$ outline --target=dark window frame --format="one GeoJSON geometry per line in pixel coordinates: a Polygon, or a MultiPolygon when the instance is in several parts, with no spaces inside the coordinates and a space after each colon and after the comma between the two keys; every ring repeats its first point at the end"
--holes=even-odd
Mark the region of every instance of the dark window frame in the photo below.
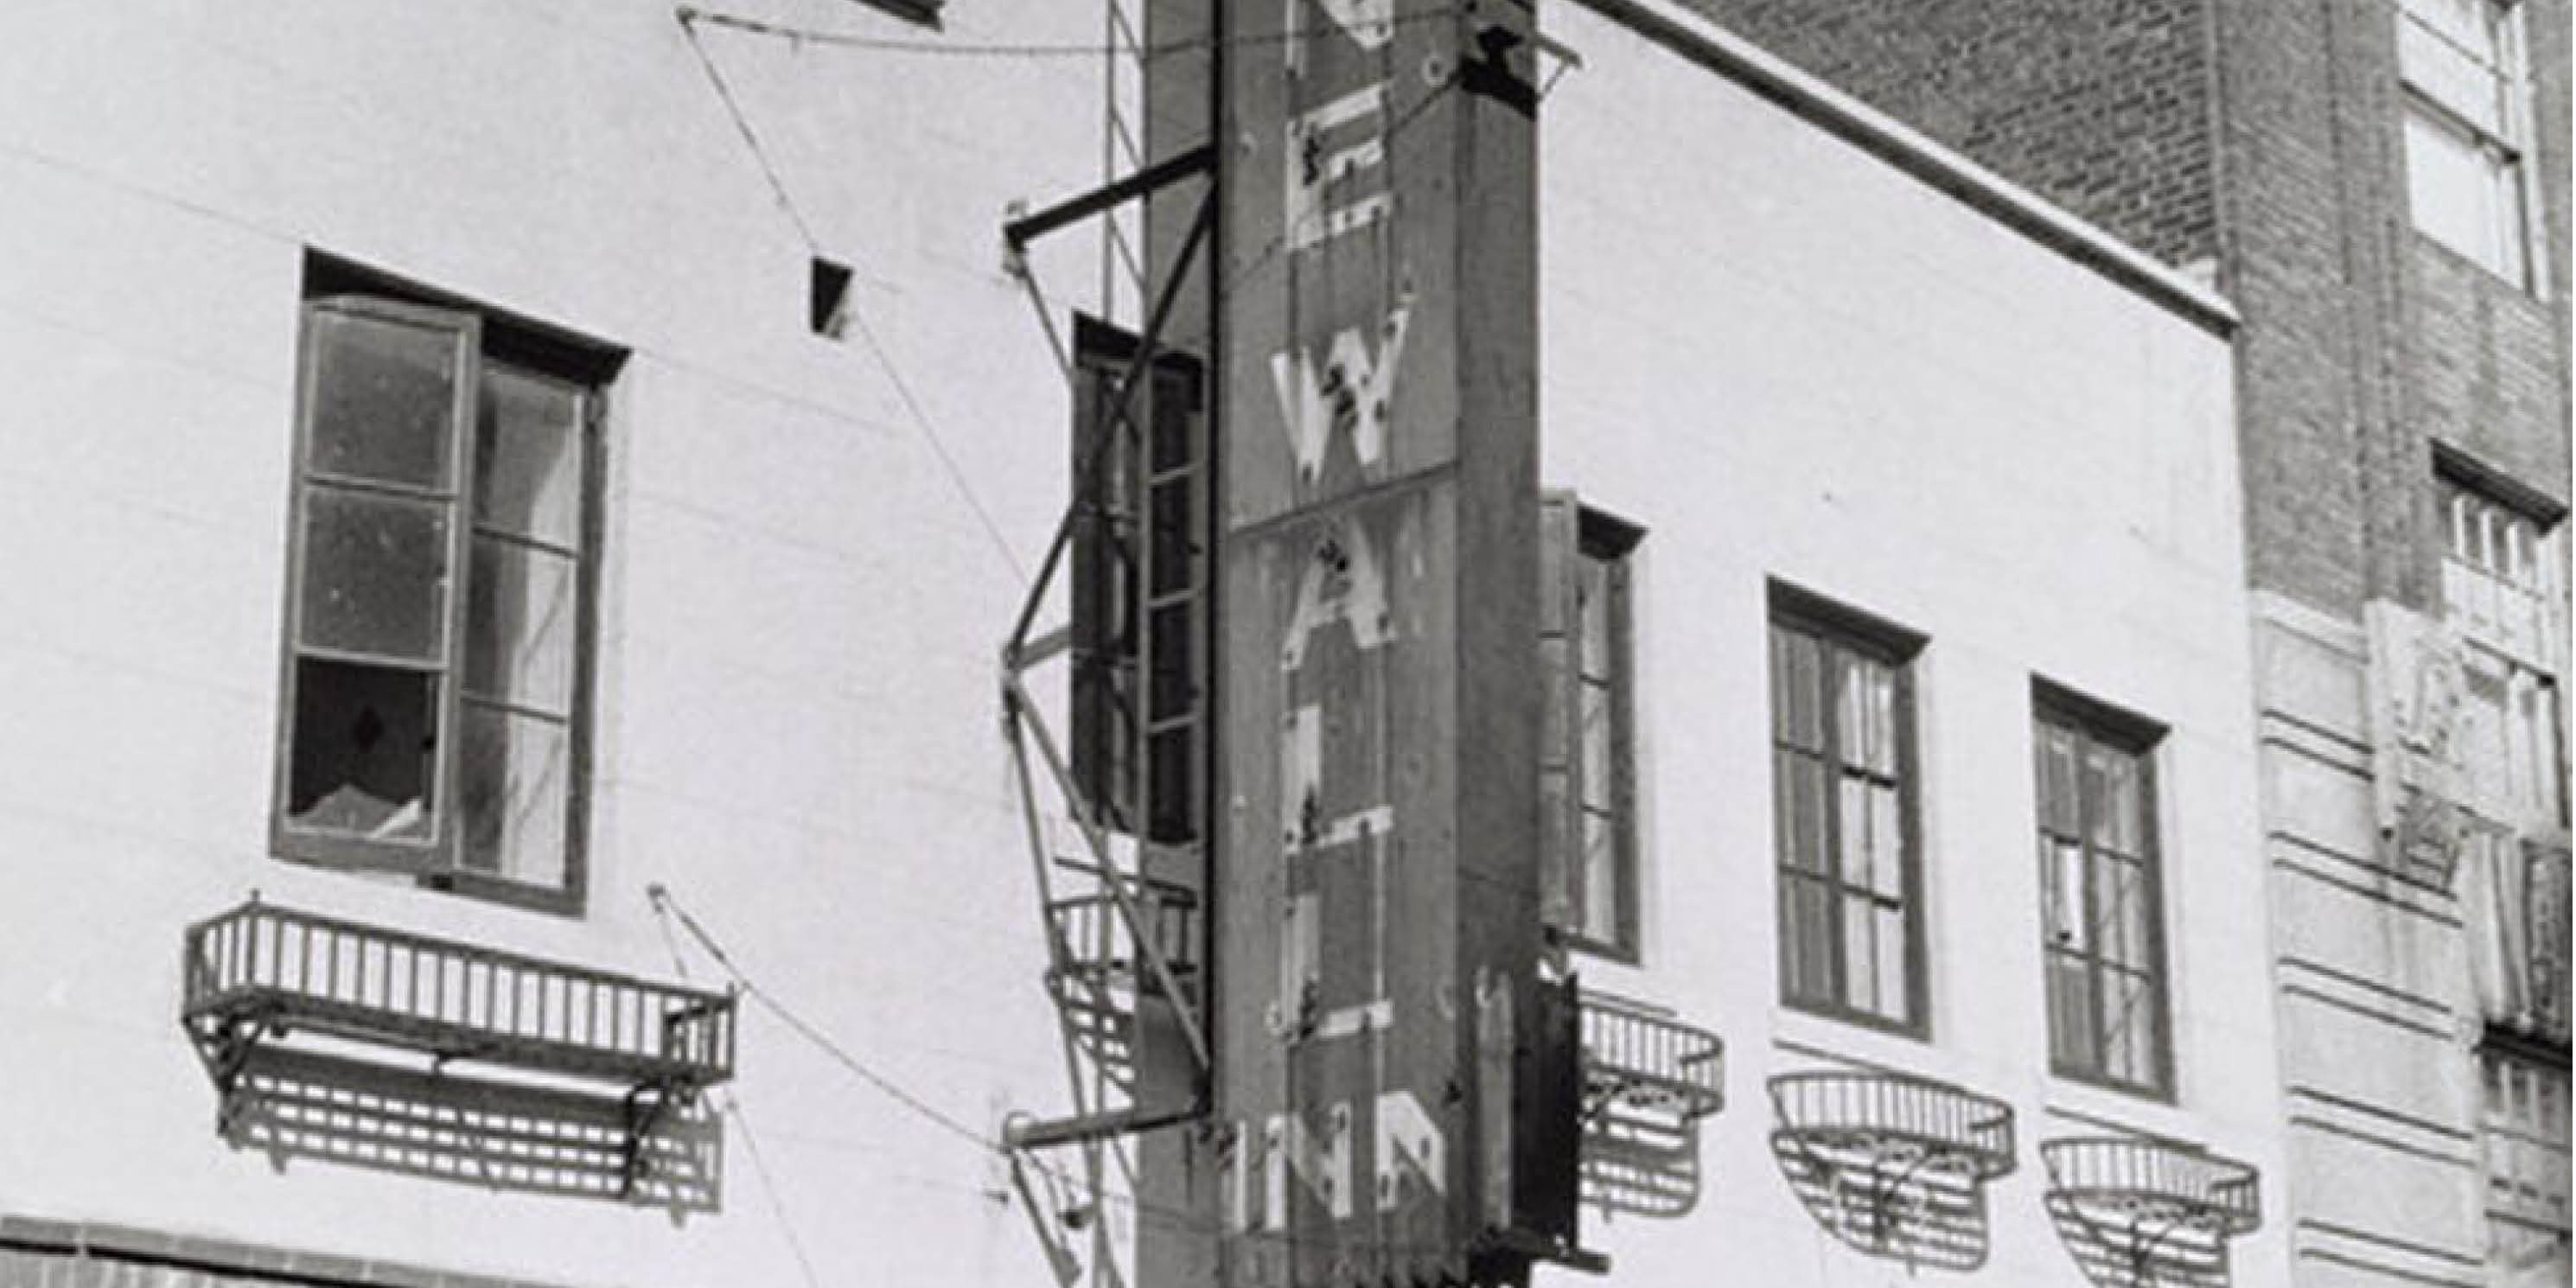
{"type": "Polygon", "coordinates": [[[2043,1019],[2048,1031],[2051,1073],[2066,1079],[2167,1104],[2175,1103],[2177,1082],[2172,989],[2173,977],[2165,882],[2166,849],[2161,812],[2162,755],[2170,730],[2160,723],[2036,677],[2032,681],[2030,723],[2035,795],[2034,836],[2038,844],[2037,888],[2041,899],[2043,1019]],[[2070,951],[2050,941],[2047,900],[2050,827],[2041,728],[2052,723],[2078,737],[2077,842],[2081,845],[2084,887],[2080,903],[2089,919],[2097,906],[2094,882],[2105,864],[2135,862],[2142,868],[2148,963],[2143,973],[2101,951],[2103,926],[2090,926],[2085,947],[2070,951]],[[2137,770],[2142,856],[2097,855],[2089,802],[2081,788],[2081,755],[2096,745],[2132,758],[2137,770]],[[2106,970],[2146,975],[2154,1007],[2150,1030],[2156,1049],[2146,1082],[2123,1078],[2109,1070],[2109,1034],[2103,1013],[2107,1004],[2106,970]],[[2060,956],[2083,961],[2092,1047],[2079,1061],[2064,1057],[2055,1011],[2047,992],[2049,966],[2060,956]]]}
{"type": "Polygon", "coordinates": [[[589,881],[588,847],[596,717],[597,647],[610,385],[627,355],[553,327],[317,252],[307,256],[299,327],[286,543],[286,588],[281,600],[279,705],[268,816],[270,854],[280,860],[335,870],[405,874],[424,887],[561,916],[580,916],[586,905],[589,881]],[[438,702],[432,838],[424,845],[404,845],[295,827],[286,820],[294,768],[298,659],[310,651],[301,641],[308,500],[318,474],[309,465],[317,373],[314,318],[325,312],[455,327],[472,341],[460,373],[460,413],[452,442],[448,576],[441,608],[445,641],[438,702]],[[475,512],[477,426],[485,365],[580,390],[581,457],[572,594],[576,597],[572,667],[567,698],[564,862],[561,885],[542,886],[468,868],[461,859],[466,822],[458,796],[467,662],[466,619],[472,608],[470,563],[479,526],[475,512]]]}
{"type": "Polygon", "coordinates": [[[1570,762],[1570,794],[1576,851],[1566,873],[1573,906],[1563,933],[1570,948],[1631,966],[1642,964],[1640,831],[1638,816],[1634,557],[1647,533],[1643,527],[1579,502],[1574,557],[1568,568],[1576,592],[1574,620],[1568,635],[1576,746],[1570,762]],[[1607,599],[1605,629],[1610,655],[1605,684],[1610,722],[1608,762],[1612,779],[1606,807],[1614,845],[1612,880],[1615,908],[1611,939],[1603,940],[1585,933],[1592,892],[1582,849],[1584,818],[1591,812],[1583,768],[1580,694],[1592,682],[1583,648],[1581,593],[1585,565],[1600,565],[1607,599]]]}
{"type": "Polygon", "coordinates": [[[1107,407],[1143,342],[1138,335],[1085,313],[1074,316],[1075,402],[1068,464],[1077,503],[1068,559],[1073,601],[1067,633],[1072,666],[1066,766],[1107,827],[1164,846],[1197,844],[1207,831],[1212,786],[1206,746],[1213,730],[1212,630],[1215,576],[1210,522],[1212,462],[1205,363],[1185,350],[1159,350],[1130,403],[1132,440],[1105,439],[1114,424],[1107,407]],[[1146,586],[1177,558],[1181,581],[1146,586]]]}
{"type": "MultiPolygon", "coordinates": [[[[1779,996],[1782,1005],[1807,1013],[1919,1040],[1932,1038],[1924,847],[1921,823],[1921,778],[1916,671],[1929,639],[1920,633],[1775,579],[1769,583],[1766,637],[1770,642],[1770,733],[1779,996]],[[1784,629],[1887,667],[1892,672],[1895,755],[1905,947],[1905,1015],[1893,1016],[1856,1004],[1847,969],[1845,899],[1877,899],[1875,892],[1850,886],[1841,875],[1841,810],[1823,810],[1824,852],[1834,866],[1822,876],[1792,864],[1780,823],[1786,781],[1779,768],[1782,754],[1810,754],[1781,742],[1777,704],[1780,690],[1778,639],[1784,629]],[[1796,934],[1790,892],[1795,881],[1823,883],[1834,901],[1824,953],[1831,997],[1810,996],[1797,991],[1796,934]]],[[[1840,760],[1839,735],[1833,719],[1833,681],[1828,677],[1819,712],[1823,761],[1832,774],[1837,802],[1841,775],[1853,767],[1840,760]]]]}

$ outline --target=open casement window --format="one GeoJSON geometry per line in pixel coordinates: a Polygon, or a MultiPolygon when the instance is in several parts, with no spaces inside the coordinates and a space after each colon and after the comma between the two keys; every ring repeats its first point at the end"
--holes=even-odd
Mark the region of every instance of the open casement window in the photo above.
{"type": "Polygon", "coordinates": [[[1640,956],[1632,557],[1643,535],[1641,529],[1581,505],[1571,493],[1551,492],[1542,497],[1541,648],[1547,683],[1541,766],[1544,849],[1543,914],[1545,923],[1576,947],[1633,964],[1640,956]]]}
{"type": "Polygon", "coordinates": [[[1188,844],[1198,839],[1204,786],[1207,542],[1205,419],[1199,363],[1184,354],[1160,354],[1120,420],[1114,403],[1139,341],[1126,332],[1086,317],[1077,319],[1075,414],[1071,473],[1079,496],[1072,546],[1070,762],[1075,780],[1113,829],[1164,845],[1188,844]]]}
{"type": "Polygon", "coordinates": [[[1921,641],[1775,583],[1771,619],[1774,826],[1779,888],[1782,1000],[1801,1009],[1916,1034],[1927,1031],[1911,665],[1921,641]]]}
{"type": "Polygon", "coordinates": [[[336,296],[308,301],[304,318],[274,848],[285,858],[419,875],[425,882],[566,911],[578,906],[588,675],[590,498],[596,397],[589,387],[495,349],[478,314],[371,297],[336,296]]]}
{"type": "Polygon", "coordinates": [[[2035,698],[2034,722],[2043,949],[2053,1068],[2060,1074],[2156,1096],[2167,1095],[2171,1085],[2160,872],[2155,820],[2153,750],[2161,735],[2140,722],[2119,719],[2076,699],[2043,689],[2035,698]]]}

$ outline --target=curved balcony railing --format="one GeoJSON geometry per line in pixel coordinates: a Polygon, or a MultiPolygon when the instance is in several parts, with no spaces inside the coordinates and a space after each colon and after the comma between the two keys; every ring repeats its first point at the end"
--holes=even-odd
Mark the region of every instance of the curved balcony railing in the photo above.
{"type": "Polygon", "coordinates": [[[1718,1112],[1724,1104],[1723,1042],[1716,1035],[1684,1023],[1660,1007],[1586,988],[1581,994],[1581,1039],[1587,1104],[1615,1101],[1626,1108],[1662,1113],[1681,1120],[1694,1120],[1718,1112]]]}
{"type": "Polygon", "coordinates": [[[1972,1182],[2008,1175],[2015,1167],[2014,1116],[2011,1107],[2000,1100],[1928,1078],[1891,1071],[1801,1071],[1772,1077],[1767,1086],[1774,1110],[1774,1138],[1804,1147],[1952,1173],[1972,1182]]]}
{"type": "Polygon", "coordinates": [[[2186,1146],[2144,1138],[2077,1137],[2045,1141],[2039,1149],[2050,1179],[2050,1200],[2070,1206],[2097,1223],[2148,1230],[2181,1227],[2224,1238],[2248,1233],[2260,1226],[2259,1175],[2251,1165],[2186,1146]]]}

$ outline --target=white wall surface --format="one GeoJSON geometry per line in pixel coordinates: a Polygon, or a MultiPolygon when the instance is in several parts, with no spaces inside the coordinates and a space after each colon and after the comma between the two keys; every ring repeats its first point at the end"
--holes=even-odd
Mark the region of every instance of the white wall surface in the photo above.
{"type": "MultiPolygon", "coordinates": [[[[807,248],[776,202],[664,3],[354,0],[20,0],[0,44],[0,603],[0,1078],[0,1213],[124,1225],[568,1284],[799,1284],[787,1224],[828,1284],[1046,1283],[1042,1261],[990,1158],[893,1103],[746,1003],[736,1085],[783,1218],[738,1125],[729,1135],[723,1212],[687,1216],[233,1152],[214,1133],[214,1094],[177,1025],[181,927],[261,891],[269,901],[662,978],[674,970],[644,890],[666,882],[770,992],[937,1109],[991,1133],[1002,1108],[1059,1109],[1064,1093],[1025,853],[1004,772],[992,660],[1022,591],[866,344],[807,333],[807,248]],[[308,246],[633,351],[609,395],[590,901],[577,920],[526,913],[267,858],[299,291],[308,246]]],[[[998,224],[1007,200],[1065,196],[1099,179],[1097,61],[964,59],[824,48],[710,30],[703,35],[826,253],[859,269],[854,305],[1028,568],[1061,509],[1067,398],[1020,288],[1000,271],[998,224]]],[[[1049,0],[979,0],[956,6],[947,40],[1097,41],[1099,11],[1049,0]]],[[[884,38],[927,34],[848,3],[764,0],[746,13],[884,38]]],[[[1072,232],[1041,266],[1065,304],[1082,303],[1096,243],[1072,232]]]]}
{"type": "MultiPolygon", "coordinates": [[[[1993,1253],[1978,1282],[2062,1285],[2082,1280],[2043,1211],[2042,1139],[2123,1130],[2168,1135],[2256,1164],[2275,1208],[2282,1175],[2228,353],[2226,340],[1579,3],[1549,8],[1547,32],[1581,56],[1542,107],[1543,477],[1647,528],[1637,593],[1645,890],[1643,968],[1584,962],[1586,982],[1671,1006],[1727,1041],[1729,1106],[1704,1131],[1701,1206],[1681,1220],[1590,1217],[1584,1240],[1613,1257],[1617,1284],[1872,1285],[1906,1280],[1901,1262],[1862,1257],[1822,1230],[1793,1197],[1768,1149],[1770,1075],[1853,1059],[1926,1074],[2007,1100],[2016,1108],[2021,1168],[1988,1188],[1993,1253]],[[1915,664],[1930,993],[1929,1039],[1890,1036],[1788,1010],[1778,1003],[1765,581],[1776,577],[1929,636],[1915,664]],[[2179,1087],[2171,1105],[2093,1088],[2048,1073],[2029,696],[2036,676],[2168,725],[2156,761],[2179,1087]]],[[[2236,1284],[2287,1282],[2277,1224],[2236,1246],[2236,1284]]]]}

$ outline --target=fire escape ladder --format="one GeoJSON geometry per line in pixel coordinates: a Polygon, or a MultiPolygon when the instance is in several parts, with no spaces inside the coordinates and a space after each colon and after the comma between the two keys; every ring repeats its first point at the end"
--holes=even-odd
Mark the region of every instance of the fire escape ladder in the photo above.
{"type": "MultiPolygon", "coordinates": [[[[1001,654],[1001,703],[1047,952],[1044,986],[1056,1013],[1070,1091],[1070,1113],[1047,1121],[1018,1117],[1005,1125],[1014,1185],[1061,1285],[1088,1275],[1095,1288],[1121,1288],[1120,1251],[1105,1210],[1116,1186],[1136,1183],[1129,1141],[1136,1132],[1204,1115],[1210,1058],[1202,966],[1210,564],[1207,419],[1190,360],[1161,346],[1185,279],[1213,233],[1213,190],[1200,200],[1170,275],[1148,301],[1138,249],[1120,211],[1174,183],[1213,171],[1213,151],[1204,147],[1128,173],[1097,190],[1005,222],[1006,254],[1058,348],[1091,438],[1080,446],[1071,497],[1001,654]],[[1101,310],[1116,315],[1123,268],[1146,318],[1133,338],[1108,323],[1077,322],[1078,352],[1066,352],[1025,250],[1037,237],[1103,216],[1101,310]],[[1036,1154],[1076,1146],[1079,1165],[1060,1166],[1036,1154]],[[1069,604],[1071,619],[1040,623],[1069,604]]],[[[1125,98],[1141,86],[1141,46],[1132,16],[1111,0],[1108,166],[1132,168],[1141,151],[1125,98]],[[1137,70],[1122,90],[1121,67],[1137,70]]]]}

